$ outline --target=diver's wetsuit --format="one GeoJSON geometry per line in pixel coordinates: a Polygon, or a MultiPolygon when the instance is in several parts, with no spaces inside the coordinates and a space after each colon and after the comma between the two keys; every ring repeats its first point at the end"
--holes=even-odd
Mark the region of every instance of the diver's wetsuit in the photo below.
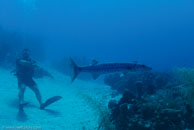
{"type": "Polygon", "coordinates": [[[19,85],[23,84],[27,86],[32,86],[36,85],[36,84],[33,79],[34,73],[34,66],[32,61],[31,60],[27,61],[19,59],[18,59],[16,63],[17,74],[18,80],[18,85],[21,86],[19,85]]]}
{"type": "Polygon", "coordinates": [[[19,98],[19,101],[20,105],[24,104],[24,94],[26,86],[28,86],[36,95],[37,100],[39,101],[40,105],[42,105],[41,96],[41,95],[37,86],[37,85],[33,79],[35,66],[35,62],[30,59],[26,60],[20,59],[21,58],[17,59],[16,64],[16,75],[18,79],[18,83],[19,95],[18,94],[19,98]]]}

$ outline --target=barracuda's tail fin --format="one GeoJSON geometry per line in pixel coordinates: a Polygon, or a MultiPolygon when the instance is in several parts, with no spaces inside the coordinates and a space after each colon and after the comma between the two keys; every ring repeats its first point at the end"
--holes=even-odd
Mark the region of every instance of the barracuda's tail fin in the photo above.
{"type": "Polygon", "coordinates": [[[70,65],[73,71],[72,80],[72,82],[75,80],[79,73],[79,68],[76,64],[72,58],[70,58],[70,65]]]}

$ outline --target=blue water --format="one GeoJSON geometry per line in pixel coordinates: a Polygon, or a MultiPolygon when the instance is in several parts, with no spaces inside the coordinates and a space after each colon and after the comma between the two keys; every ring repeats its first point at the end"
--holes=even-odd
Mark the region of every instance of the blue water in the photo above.
{"type": "Polygon", "coordinates": [[[0,0],[0,106],[0,129],[11,126],[32,126],[50,130],[54,129],[59,130],[98,130],[114,130],[112,125],[116,126],[116,130],[126,130],[130,129],[139,130],[190,130],[194,129],[194,104],[193,100],[194,88],[194,47],[194,0],[82,0],[0,0]],[[41,92],[44,101],[52,96],[60,96],[63,98],[54,105],[49,106],[49,109],[41,111],[36,100],[33,93],[29,91],[25,92],[25,100],[29,101],[23,112],[18,109],[18,90],[17,77],[14,77],[15,62],[21,52],[25,48],[31,50],[32,57],[40,67],[33,78],[41,92]],[[87,75],[80,74],[72,84],[69,63],[69,57],[73,58],[78,66],[91,65],[92,60],[96,60],[99,63],[131,63],[142,64],[152,68],[154,71],[135,73],[129,73],[101,76],[97,82],[92,79],[91,73],[87,75]]]}
{"type": "MultiPolygon", "coordinates": [[[[82,1],[76,0],[70,1],[56,0],[58,1],[44,0],[0,0],[0,23],[1,27],[8,31],[15,32],[29,33],[34,35],[38,35],[44,42],[44,51],[47,59],[54,59],[66,56],[73,56],[86,57],[90,59],[96,59],[102,62],[115,62],[119,61],[126,62],[136,61],[140,63],[148,64],[158,70],[168,70],[177,66],[184,66],[193,67],[194,63],[193,55],[194,41],[193,35],[194,33],[194,2],[191,0],[182,0],[144,1],[140,0],[136,1],[129,1],[105,0],[92,1],[86,0],[82,1]]],[[[37,47],[33,47],[37,49],[40,49],[37,47]]]]}

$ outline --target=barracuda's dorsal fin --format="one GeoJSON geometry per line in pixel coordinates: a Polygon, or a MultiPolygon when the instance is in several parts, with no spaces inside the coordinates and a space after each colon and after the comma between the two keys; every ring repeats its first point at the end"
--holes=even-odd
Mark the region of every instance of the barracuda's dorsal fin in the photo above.
{"type": "Polygon", "coordinates": [[[93,61],[92,59],[92,65],[97,65],[98,63],[98,61],[94,59],[93,61]]]}
{"type": "Polygon", "coordinates": [[[95,80],[101,75],[98,74],[92,74],[93,79],[95,80]]]}

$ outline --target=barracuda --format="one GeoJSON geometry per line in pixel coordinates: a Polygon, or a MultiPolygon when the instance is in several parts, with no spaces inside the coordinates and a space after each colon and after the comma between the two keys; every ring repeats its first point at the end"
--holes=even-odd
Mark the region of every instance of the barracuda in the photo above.
{"type": "Polygon", "coordinates": [[[131,71],[148,71],[152,69],[152,68],[149,67],[144,65],[139,64],[125,63],[113,63],[99,64],[96,62],[89,66],[85,66],[83,67],[77,66],[75,62],[74,62],[72,58],[70,58],[71,66],[73,70],[72,83],[75,80],[78,75],[78,74],[83,72],[92,74],[93,78],[93,79],[97,79],[100,75],[105,74],[115,73],[118,72],[125,73],[131,71]]]}

